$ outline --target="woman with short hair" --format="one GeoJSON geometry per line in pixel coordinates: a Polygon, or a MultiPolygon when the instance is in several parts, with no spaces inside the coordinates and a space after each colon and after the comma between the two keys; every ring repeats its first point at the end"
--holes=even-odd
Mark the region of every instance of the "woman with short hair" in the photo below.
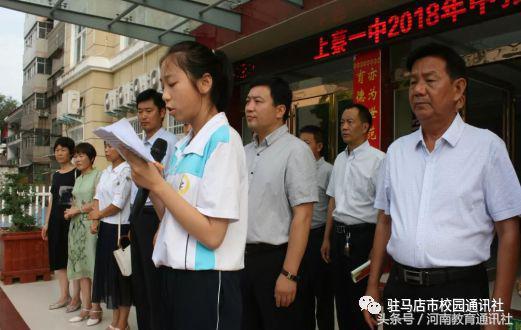
{"type": "MultiPolygon", "coordinates": [[[[75,160],[77,168],[81,173],[76,179],[72,193],[73,197],[72,207],[65,210],[65,219],[71,220],[69,231],[68,244],[68,255],[67,274],[70,280],[79,279],[81,296],[83,307],[79,315],[68,320],[73,323],[83,321],[89,317],[91,306],[91,291],[94,268],[95,254],[97,235],[97,228],[99,221],[91,221],[87,219],[87,213],[92,210],[92,204],[96,188],[101,172],[94,168],[93,164],[96,157],[96,150],[90,143],[81,143],[76,146],[75,153],[75,160]]],[[[90,314],[92,318],[96,318],[95,315],[90,314]]]]}
{"type": "Polygon", "coordinates": [[[42,228],[42,239],[48,240],[48,250],[50,270],[53,271],[58,280],[60,291],[60,297],[58,301],[48,306],[50,310],[61,308],[67,306],[66,312],[73,312],[80,309],[79,284],[76,280],[73,284],[73,297],[71,298],[69,290],[69,281],[67,275],[68,245],[68,236],[70,221],[64,220],[64,212],[66,208],[71,206],[72,198],[72,191],[74,186],[75,180],[79,173],[75,168],[71,161],[75,148],[75,144],[73,140],[67,137],[59,137],[54,144],[54,153],[55,159],[61,168],[53,174],[50,192],[49,203],[46,214],[45,224],[42,228]]]}

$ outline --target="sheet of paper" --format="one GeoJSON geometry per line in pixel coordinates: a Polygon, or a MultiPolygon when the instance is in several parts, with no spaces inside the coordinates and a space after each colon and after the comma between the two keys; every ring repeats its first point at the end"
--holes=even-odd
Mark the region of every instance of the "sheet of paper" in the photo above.
{"type": "Polygon", "coordinates": [[[123,118],[118,121],[108,126],[97,128],[92,132],[108,143],[121,153],[121,148],[124,147],[128,149],[140,157],[147,161],[154,162],[154,160],[149,151],[147,150],[142,141],[136,133],[131,125],[126,118],[123,118]]]}

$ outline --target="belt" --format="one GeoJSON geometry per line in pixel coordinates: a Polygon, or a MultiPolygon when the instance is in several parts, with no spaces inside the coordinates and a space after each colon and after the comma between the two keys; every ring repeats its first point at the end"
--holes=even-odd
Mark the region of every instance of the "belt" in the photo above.
{"type": "Polygon", "coordinates": [[[426,286],[437,285],[468,278],[473,278],[476,276],[476,272],[482,271],[484,268],[483,264],[465,267],[428,268],[424,269],[410,267],[402,265],[394,261],[393,267],[395,268],[395,275],[397,280],[403,283],[420,286],[426,286]]]}
{"type": "Polygon", "coordinates": [[[274,245],[263,243],[249,243],[251,244],[246,244],[245,254],[255,254],[268,252],[278,250],[286,249],[287,247],[287,243],[286,243],[279,245],[274,245]]]}
{"type": "Polygon", "coordinates": [[[350,233],[348,232],[365,230],[374,229],[376,225],[372,223],[367,223],[351,225],[346,225],[336,221],[334,221],[334,224],[335,232],[339,234],[346,234],[350,233]]]}

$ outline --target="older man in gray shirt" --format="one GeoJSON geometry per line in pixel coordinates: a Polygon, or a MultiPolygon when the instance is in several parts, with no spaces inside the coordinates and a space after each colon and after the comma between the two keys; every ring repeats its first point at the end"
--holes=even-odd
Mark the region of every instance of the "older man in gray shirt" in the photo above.
{"type": "Polygon", "coordinates": [[[253,83],[246,99],[246,116],[248,125],[254,132],[254,141],[245,147],[249,176],[248,229],[243,290],[243,329],[253,330],[258,329],[305,329],[305,319],[302,307],[301,286],[299,282],[299,269],[306,247],[312,217],[313,203],[317,201],[316,164],[311,152],[304,142],[290,134],[285,124],[291,104],[292,94],[287,83],[279,78],[260,79],[253,83]]]}

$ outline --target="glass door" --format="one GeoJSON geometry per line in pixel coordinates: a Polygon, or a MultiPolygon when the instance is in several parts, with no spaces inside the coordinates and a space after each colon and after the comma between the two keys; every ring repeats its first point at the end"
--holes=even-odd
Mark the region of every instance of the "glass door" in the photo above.
{"type": "Polygon", "coordinates": [[[326,160],[332,163],[338,153],[338,149],[344,150],[345,146],[342,141],[338,127],[340,121],[338,116],[341,116],[343,110],[351,101],[352,91],[348,89],[334,85],[323,85],[307,89],[294,92],[295,98],[292,104],[292,109],[288,123],[290,130],[293,134],[297,135],[301,128],[308,125],[314,125],[322,128],[324,144],[323,155],[326,160]]]}

